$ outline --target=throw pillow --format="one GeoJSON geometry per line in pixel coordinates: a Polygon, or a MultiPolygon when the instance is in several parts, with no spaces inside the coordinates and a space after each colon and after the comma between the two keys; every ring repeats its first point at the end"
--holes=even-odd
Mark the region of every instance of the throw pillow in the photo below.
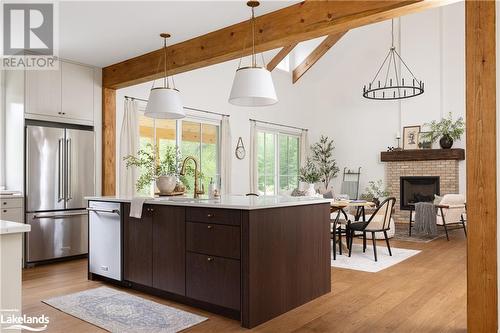
{"type": "Polygon", "coordinates": [[[439,205],[441,202],[443,198],[442,196],[434,195],[434,199],[433,204],[435,205],[439,205]]]}

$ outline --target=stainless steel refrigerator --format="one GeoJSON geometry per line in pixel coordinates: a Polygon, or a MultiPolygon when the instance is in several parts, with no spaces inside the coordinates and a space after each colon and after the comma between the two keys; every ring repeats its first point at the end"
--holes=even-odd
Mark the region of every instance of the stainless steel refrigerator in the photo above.
{"type": "Polygon", "coordinates": [[[94,134],[93,127],[40,122],[26,121],[25,162],[26,223],[31,224],[31,232],[26,234],[25,260],[28,264],[74,256],[83,255],[88,252],[88,217],[84,197],[88,195],[94,195],[95,188],[94,165],[94,134]]]}

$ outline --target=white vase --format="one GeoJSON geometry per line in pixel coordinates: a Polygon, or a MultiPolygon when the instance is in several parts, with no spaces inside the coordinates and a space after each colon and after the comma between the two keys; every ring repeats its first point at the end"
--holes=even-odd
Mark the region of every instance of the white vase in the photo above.
{"type": "Polygon", "coordinates": [[[156,185],[158,189],[161,194],[169,194],[173,192],[175,188],[177,181],[176,177],[171,175],[167,175],[169,176],[162,176],[158,177],[156,181],[156,185]]]}
{"type": "Polygon", "coordinates": [[[313,182],[312,184],[308,184],[308,188],[305,193],[306,196],[315,196],[316,194],[315,185],[313,182]]]}

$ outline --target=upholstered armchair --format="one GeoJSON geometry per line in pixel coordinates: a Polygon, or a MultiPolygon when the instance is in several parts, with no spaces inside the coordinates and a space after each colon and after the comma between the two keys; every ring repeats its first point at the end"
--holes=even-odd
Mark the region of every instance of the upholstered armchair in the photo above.
{"type": "MultiPolygon", "coordinates": [[[[444,228],[447,240],[449,241],[449,236],[448,231],[456,229],[463,229],[466,237],[467,236],[466,225],[466,207],[465,196],[460,194],[445,194],[439,204],[434,204],[437,209],[436,224],[444,228]]],[[[415,213],[413,210],[411,213],[409,230],[411,236],[411,228],[415,218],[415,213]]]]}
{"type": "Polygon", "coordinates": [[[436,222],[438,226],[443,226],[445,231],[447,240],[449,240],[448,230],[450,230],[463,228],[466,237],[467,236],[465,215],[466,213],[466,208],[465,197],[460,194],[446,194],[438,205],[436,205],[437,209],[438,209],[436,218],[436,222]],[[449,229],[451,225],[452,229],[449,229]]]}

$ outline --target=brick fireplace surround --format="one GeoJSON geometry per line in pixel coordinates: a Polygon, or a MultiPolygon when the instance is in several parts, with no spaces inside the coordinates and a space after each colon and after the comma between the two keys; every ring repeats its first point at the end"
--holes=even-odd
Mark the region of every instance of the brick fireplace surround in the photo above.
{"type": "Polygon", "coordinates": [[[409,218],[409,211],[400,211],[400,177],[411,176],[440,176],[440,195],[454,193],[458,193],[459,189],[459,160],[464,160],[464,151],[461,149],[453,149],[453,151],[462,151],[458,154],[452,155],[449,150],[440,155],[438,149],[433,149],[428,152],[420,152],[416,155],[410,155],[408,151],[400,152],[382,153],[381,160],[385,162],[386,184],[391,196],[397,199],[393,216],[396,222],[408,222],[409,218]]]}

